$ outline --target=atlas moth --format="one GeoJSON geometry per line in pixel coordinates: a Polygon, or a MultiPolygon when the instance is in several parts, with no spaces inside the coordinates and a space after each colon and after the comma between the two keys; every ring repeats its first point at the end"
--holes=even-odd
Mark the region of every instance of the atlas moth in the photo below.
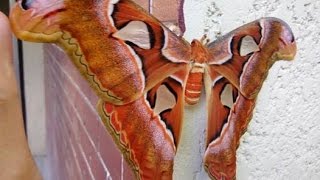
{"type": "Polygon", "coordinates": [[[216,179],[234,179],[236,175],[236,152],[240,138],[245,131],[251,118],[257,96],[270,67],[279,59],[292,60],[296,52],[296,44],[290,27],[280,19],[272,18],[263,18],[242,26],[212,42],[193,40],[190,44],[181,37],[177,36],[154,17],[130,0],[61,0],[52,2],[48,0],[35,0],[30,2],[18,1],[14,6],[10,15],[10,19],[13,31],[18,38],[26,41],[55,43],[63,48],[100,98],[98,110],[107,129],[131,166],[137,179],[172,179],[174,158],[179,145],[183,113],[185,104],[194,104],[198,102],[203,85],[205,88],[208,117],[207,123],[206,150],[204,157],[204,166],[211,178],[216,179]],[[247,42],[255,44],[254,48],[247,50],[242,48],[247,42]]]}

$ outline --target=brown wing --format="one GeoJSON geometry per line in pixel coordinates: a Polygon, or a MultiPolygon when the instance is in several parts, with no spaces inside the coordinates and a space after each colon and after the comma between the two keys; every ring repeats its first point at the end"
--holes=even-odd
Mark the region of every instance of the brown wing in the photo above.
{"type": "Polygon", "coordinates": [[[147,99],[151,107],[154,111],[154,113],[159,115],[161,119],[165,122],[166,126],[172,134],[176,148],[177,148],[180,140],[181,130],[182,125],[183,121],[184,107],[185,106],[184,101],[184,88],[188,72],[188,68],[181,70],[170,76],[158,84],[147,93],[147,99]]]}
{"type": "Polygon", "coordinates": [[[135,174],[137,179],[153,179],[156,177],[160,179],[172,179],[173,166],[173,162],[175,154],[175,148],[172,136],[166,131],[168,131],[159,116],[155,116],[145,97],[142,97],[137,100],[129,104],[118,106],[101,101],[98,106],[99,113],[106,127],[126,159],[129,163],[135,174]]]}
{"type": "Polygon", "coordinates": [[[134,49],[134,50],[142,60],[143,64],[143,71],[146,77],[146,89],[148,90],[160,81],[172,74],[178,70],[184,68],[182,64],[189,63],[190,55],[190,45],[185,41],[173,33],[157,20],[131,1],[120,0],[115,6],[112,16],[115,23],[115,27],[119,30],[123,29],[129,33],[135,30],[140,31],[142,26],[148,31],[148,45],[143,48],[137,39],[130,39],[126,41],[127,44],[134,49]],[[133,22],[140,23],[140,26],[129,26],[133,22]]]}
{"type": "Polygon", "coordinates": [[[219,73],[226,78],[246,97],[251,99],[255,97],[261,88],[262,84],[268,73],[268,71],[275,61],[283,59],[287,60],[291,60],[294,58],[296,51],[296,44],[291,30],[287,24],[281,20],[274,18],[264,18],[245,25],[231,32],[217,41],[210,44],[208,46],[211,56],[209,62],[211,69],[219,73]],[[252,38],[253,43],[256,43],[256,48],[251,49],[244,44],[248,38],[252,38]],[[246,48],[250,49],[246,52],[246,48]]]}
{"type": "Polygon", "coordinates": [[[239,144],[240,137],[244,133],[251,118],[256,99],[247,99],[241,94],[231,82],[216,72],[210,72],[210,81],[206,81],[206,86],[208,109],[207,145],[204,157],[204,165],[210,176],[211,177],[217,179],[234,179],[236,172],[236,151],[239,144]]]}
{"type": "Polygon", "coordinates": [[[23,40],[42,42],[51,42],[56,43],[63,47],[79,70],[88,81],[99,96],[105,101],[119,105],[129,103],[140,97],[152,87],[168,76],[182,68],[189,62],[190,50],[189,44],[164,27],[161,23],[133,2],[129,0],[115,0],[93,1],[64,0],[45,3],[41,3],[41,1],[33,1],[26,4],[25,1],[19,1],[13,8],[11,12],[10,19],[14,33],[23,40]]]}
{"type": "Polygon", "coordinates": [[[146,96],[126,105],[117,106],[101,101],[98,106],[98,110],[103,121],[114,140],[123,153],[130,164],[138,179],[172,179],[173,167],[174,158],[179,141],[183,117],[184,100],[183,87],[182,85],[187,71],[180,71],[164,80],[149,91],[147,92],[146,96]]]}
{"type": "Polygon", "coordinates": [[[285,59],[289,60],[293,58],[296,52],[296,45],[291,30],[283,21],[273,18],[264,18],[245,25],[231,32],[217,41],[207,45],[211,56],[209,60],[205,83],[207,95],[208,112],[207,148],[204,158],[204,164],[210,176],[217,179],[234,179],[236,175],[236,150],[239,144],[240,138],[245,131],[252,115],[258,93],[268,73],[269,69],[276,60],[285,59]]]}

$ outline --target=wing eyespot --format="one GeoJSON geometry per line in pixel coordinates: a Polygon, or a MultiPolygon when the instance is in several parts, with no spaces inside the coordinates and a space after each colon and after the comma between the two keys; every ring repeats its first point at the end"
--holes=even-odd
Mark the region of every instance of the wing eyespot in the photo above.
{"type": "Polygon", "coordinates": [[[259,45],[257,44],[252,36],[246,35],[248,36],[243,37],[240,42],[240,45],[239,50],[240,56],[248,56],[246,55],[251,54],[260,50],[259,45]]]}
{"type": "Polygon", "coordinates": [[[222,104],[230,109],[233,107],[234,102],[233,89],[231,84],[226,84],[224,88],[223,88],[221,93],[220,95],[220,99],[222,104]]]}
{"type": "Polygon", "coordinates": [[[132,43],[136,45],[140,48],[145,49],[149,49],[151,48],[150,33],[147,24],[141,21],[130,21],[127,25],[120,29],[112,35],[115,37],[124,41],[127,41],[132,43]]]}

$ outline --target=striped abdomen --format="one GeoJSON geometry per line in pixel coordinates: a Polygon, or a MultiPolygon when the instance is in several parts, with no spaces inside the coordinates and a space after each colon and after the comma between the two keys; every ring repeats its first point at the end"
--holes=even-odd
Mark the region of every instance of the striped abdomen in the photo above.
{"type": "Polygon", "coordinates": [[[190,105],[194,105],[194,104],[198,103],[199,99],[200,99],[202,87],[203,85],[203,81],[204,65],[199,63],[195,63],[190,72],[187,80],[185,91],[185,102],[190,105]]]}

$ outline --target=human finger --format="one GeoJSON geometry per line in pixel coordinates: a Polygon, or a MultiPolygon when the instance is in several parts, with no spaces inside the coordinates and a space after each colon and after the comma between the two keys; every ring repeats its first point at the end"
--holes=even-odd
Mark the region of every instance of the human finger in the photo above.
{"type": "Polygon", "coordinates": [[[12,36],[10,28],[9,20],[8,20],[7,16],[0,12],[0,74],[1,72],[0,81],[0,102],[5,102],[7,101],[14,96],[18,95],[17,90],[15,75],[13,68],[13,64],[12,45],[12,36]]]}

